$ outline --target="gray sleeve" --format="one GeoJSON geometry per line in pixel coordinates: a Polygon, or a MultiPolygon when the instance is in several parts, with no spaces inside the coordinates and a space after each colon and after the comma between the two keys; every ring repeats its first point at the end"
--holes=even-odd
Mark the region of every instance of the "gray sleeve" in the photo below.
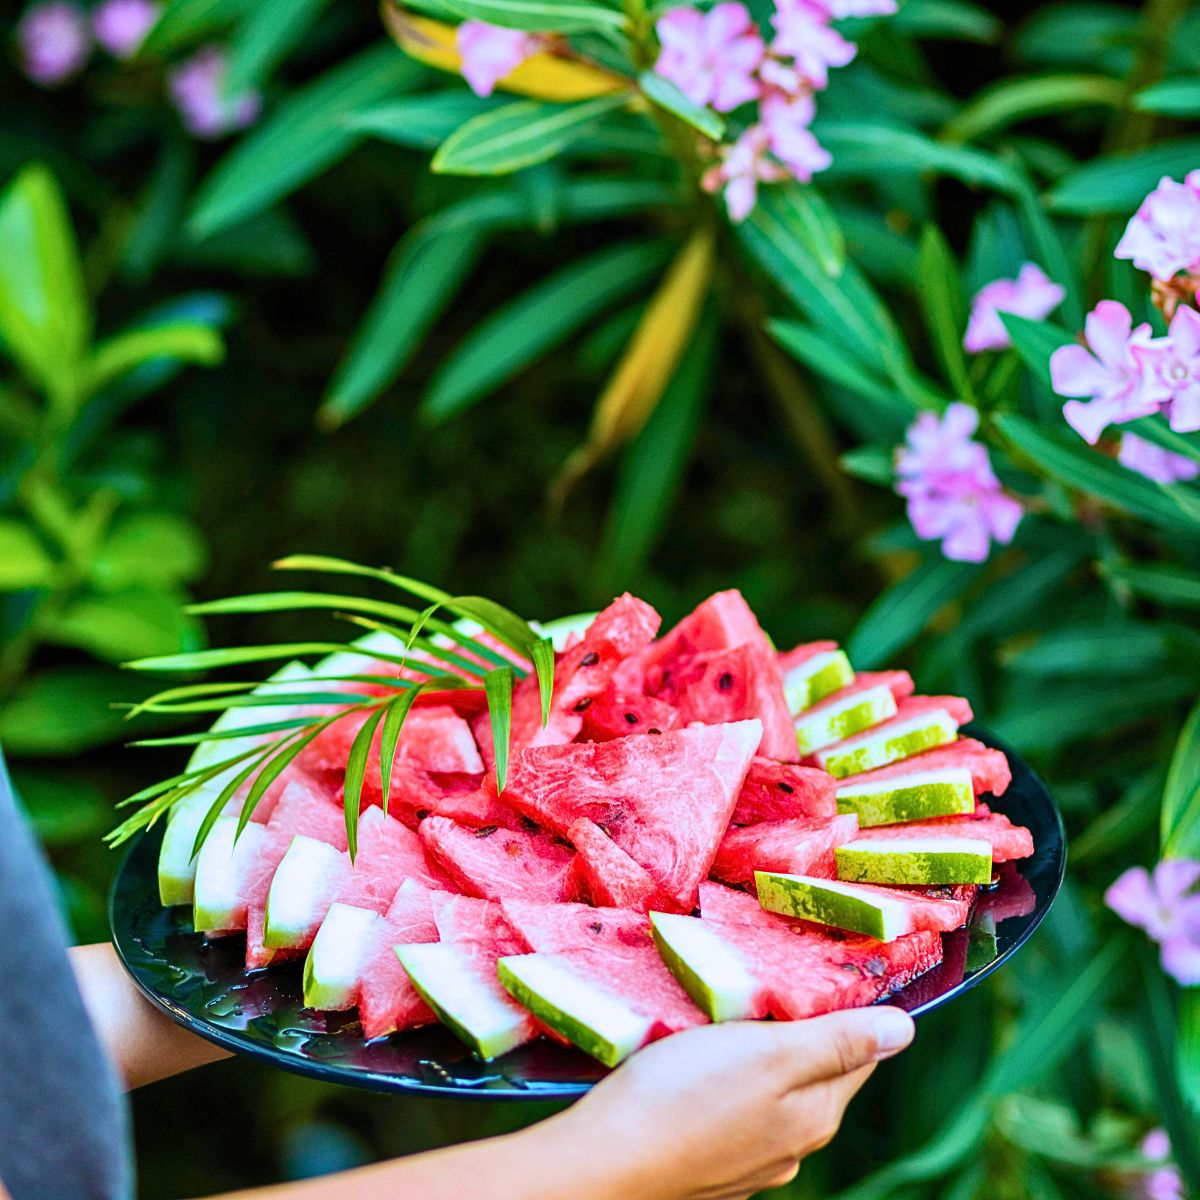
{"type": "Polygon", "coordinates": [[[133,1194],[127,1107],[113,1071],[90,1024],[67,958],[68,936],[58,910],[53,881],[44,858],[16,808],[7,771],[0,754],[0,1176],[13,1200],[124,1200],[133,1194]]]}

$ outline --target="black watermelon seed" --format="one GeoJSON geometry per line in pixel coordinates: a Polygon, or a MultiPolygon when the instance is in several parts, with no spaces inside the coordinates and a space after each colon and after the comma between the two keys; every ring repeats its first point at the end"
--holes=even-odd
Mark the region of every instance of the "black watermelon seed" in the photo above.
{"type": "Polygon", "coordinates": [[[779,789],[787,794],[794,794],[795,788],[786,782],[780,781],[778,784],[779,789]]]}
{"type": "Polygon", "coordinates": [[[624,718],[627,723],[631,725],[635,725],[639,722],[639,718],[637,714],[627,710],[624,714],[624,718]]]}
{"type": "Polygon", "coordinates": [[[732,673],[728,672],[723,672],[718,679],[717,684],[719,691],[728,691],[733,687],[734,681],[732,673]]]}
{"type": "Polygon", "coordinates": [[[591,651],[582,658],[580,666],[589,667],[596,664],[599,660],[599,656],[597,652],[591,651]]]}
{"type": "Polygon", "coordinates": [[[587,710],[592,702],[592,697],[585,697],[574,706],[574,711],[577,713],[581,713],[587,710]]]}
{"type": "Polygon", "coordinates": [[[482,826],[475,830],[475,836],[481,838],[485,838],[495,833],[498,828],[497,824],[482,826]]]}

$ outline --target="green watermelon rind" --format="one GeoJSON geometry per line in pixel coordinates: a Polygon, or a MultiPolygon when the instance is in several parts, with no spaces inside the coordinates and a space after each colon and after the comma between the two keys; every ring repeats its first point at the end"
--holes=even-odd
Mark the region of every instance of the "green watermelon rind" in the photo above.
{"type": "Polygon", "coordinates": [[[797,746],[802,755],[811,755],[891,718],[897,711],[895,697],[886,685],[879,685],[847,697],[829,709],[802,714],[795,724],[797,746]]]}
{"type": "Polygon", "coordinates": [[[755,871],[755,884],[760,905],[768,911],[858,933],[884,941],[891,941],[910,930],[909,917],[901,902],[853,894],[854,885],[778,872],[755,871]]]}
{"type": "MultiPolygon", "coordinates": [[[[731,986],[732,975],[718,968],[710,974],[681,943],[680,933],[689,928],[678,923],[689,922],[702,929],[702,919],[688,916],[650,912],[652,936],[661,959],[695,1004],[714,1022],[745,1019],[751,1015],[750,998],[741,990],[731,986]]],[[[732,948],[722,944],[720,948],[722,956],[737,957],[732,948]]],[[[753,982],[745,968],[741,968],[752,988],[753,982]]],[[[719,937],[708,930],[708,936],[719,937]]]]}
{"type": "Polygon", "coordinates": [[[929,886],[963,884],[987,885],[992,881],[992,844],[984,839],[958,838],[910,839],[851,842],[835,848],[836,875],[839,881],[874,884],[929,886]]]}
{"type": "MultiPolygon", "coordinates": [[[[575,1046],[608,1067],[614,1067],[645,1043],[652,1021],[630,1011],[641,1026],[640,1032],[619,1042],[606,1037],[542,993],[535,990],[522,974],[522,969],[528,960],[543,959],[548,956],[531,954],[501,957],[497,962],[497,972],[500,983],[516,1001],[543,1023],[564,1037],[575,1046]]],[[[617,997],[608,997],[617,1004],[622,1003],[617,997]]]]}
{"type": "Polygon", "coordinates": [[[358,979],[363,952],[369,940],[371,930],[378,919],[378,914],[370,910],[334,902],[307,952],[302,975],[304,1007],[315,1010],[336,1011],[352,1007],[356,999],[358,979]]]}
{"type": "Polygon", "coordinates": [[[949,713],[942,709],[936,709],[907,720],[889,730],[873,733],[869,729],[843,744],[823,749],[816,754],[819,765],[836,778],[846,778],[911,757],[928,749],[952,743],[957,737],[957,724],[949,713]]]}
{"type": "Polygon", "coordinates": [[[971,774],[968,768],[946,768],[896,777],[873,784],[856,785],[852,782],[837,788],[836,797],[839,814],[854,813],[858,818],[860,829],[902,823],[950,815],[969,815],[975,811],[975,798],[971,774]]]}
{"type": "Polygon", "coordinates": [[[789,710],[794,715],[798,715],[813,705],[854,682],[855,672],[844,650],[837,649],[820,653],[786,673],[784,677],[785,696],[789,710]]]}

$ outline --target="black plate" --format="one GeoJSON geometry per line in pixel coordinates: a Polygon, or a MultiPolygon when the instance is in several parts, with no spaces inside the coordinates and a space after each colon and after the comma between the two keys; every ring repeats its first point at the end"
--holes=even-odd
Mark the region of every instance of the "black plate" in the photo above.
{"type": "MultiPolygon", "coordinates": [[[[490,1064],[475,1059],[447,1030],[438,1027],[366,1041],[352,1015],[320,1014],[302,1008],[300,963],[245,974],[242,938],[207,940],[192,932],[188,907],[163,908],[158,901],[156,867],[161,832],[155,830],[133,842],[117,873],[110,898],[110,919],[116,950],[143,993],[169,1016],[192,1031],[232,1051],[258,1057],[283,1068],[335,1083],[388,1091],[489,1099],[551,1099],[576,1097],[604,1075],[606,1069],[578,1051],[541,1039],[490,1064]]],[[[1044,784],[1019,758],[1007,751],[1013,777],[1009,790],[992,807],[1032,830],[1036,850],[1032,858],[1006,866],[998,886],[980,897],[970,927],[944,936],[944,962],[891,999],[917,1016],[947,1003],[984,979],[1015,953],[1045,917],[1060,886],[1065,866],[1065,843],[1060,814],[1044,784]]],[[[995,740],[975,729],[974,735],[995,745],[995,740]]]]}

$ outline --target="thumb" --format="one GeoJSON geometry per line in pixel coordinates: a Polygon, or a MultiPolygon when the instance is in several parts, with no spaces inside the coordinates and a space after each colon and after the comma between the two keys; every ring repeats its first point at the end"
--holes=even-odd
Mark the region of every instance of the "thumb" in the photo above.
{"type": "Polygon", "coordinates": [[[915,1028],[912,1018],[900,1008],[871,1006],[778,1025],[782,1043],[781,1052],[788,1055],[793,1066],[790,1087],[797,1088],[848,1074],[862,1067],[892,1056],[907,1047],[914,1038],[915,1028]]]}

